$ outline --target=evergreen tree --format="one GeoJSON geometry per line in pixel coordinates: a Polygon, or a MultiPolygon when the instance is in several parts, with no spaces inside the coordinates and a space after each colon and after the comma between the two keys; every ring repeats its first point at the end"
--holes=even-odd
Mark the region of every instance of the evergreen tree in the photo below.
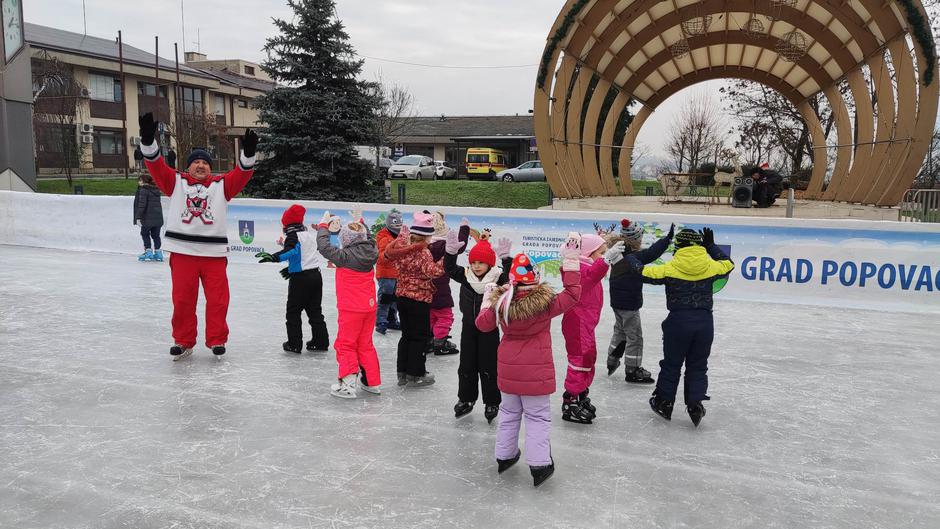
{"type": "Polygon", "coordinates": [[[343,25],[336,17],[334,0],[287,0],[295,15],[291,21],[273,20],[281,34],[269,39],[264,48],[269,57],[262,67],[279,84],[277,88],[257,100],[260,119],[267,127],[262,133],[259,150],[265,154],[245,192],[257,197],[273,198],[357,201],[383,201],[384,190],[371,163],[358,157],[354,145],[375,145],[373,120],[380,101],[376,84],[357,79],[363,63],[356,56],[343,25]]]}

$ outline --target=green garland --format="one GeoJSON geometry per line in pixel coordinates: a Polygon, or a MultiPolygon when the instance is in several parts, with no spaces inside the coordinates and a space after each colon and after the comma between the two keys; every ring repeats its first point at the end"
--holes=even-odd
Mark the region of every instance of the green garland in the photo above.
{"type": "Polygon", "coordinates": [[[537,80],[537,86],[542,89],[548,76],[549,63],[556,49],[561,42],[566,36],[571,26],[582,9],[591,0],[578,0],[571,8],[565,16],[560,27],[552,36],[547,44],[543,54],[537,80]]]}
{"type": "Polygon", "coordinates": [[[926,67],[922,77],[925,86],[929,86],[933,78],[936,59],[936,52],[934,40],[928,21],[915,4],[915,0],[898,0],[898,3],[903,6],[906,13],[906,18],[912,30],[912,34],[924,53],[926,61],[926,67]]]}

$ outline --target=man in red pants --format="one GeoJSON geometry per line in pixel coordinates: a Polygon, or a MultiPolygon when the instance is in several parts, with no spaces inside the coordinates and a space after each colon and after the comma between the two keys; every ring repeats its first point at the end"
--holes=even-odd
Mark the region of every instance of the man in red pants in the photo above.
{"type": "Polygon", "coordinates": [[[241,139],[242,153],[236,168],[223,175],[212,175],[211,170],[211,156],[206,150],[194,149],[187,161],[187,172],[179,173],[166,164],[155,139],[157,126],[150,112],[139,118],[141,146],[146,167],[160,190],[170,198],[163,249],[171,253],[169,262],[171,270],[173,309],[172,323],[175,345],[169,350],[175,361],[191,355],[196,344],[197,332],[196,307],[200,281],[206,298],[206,344],[217,357],[223,355],[228,337],[226,318],[229,301],[229,287],[226,273],[228,248],[226,214],[228,202],[242,190],[252,176],[258,137],[249,128],[241,139]]]}

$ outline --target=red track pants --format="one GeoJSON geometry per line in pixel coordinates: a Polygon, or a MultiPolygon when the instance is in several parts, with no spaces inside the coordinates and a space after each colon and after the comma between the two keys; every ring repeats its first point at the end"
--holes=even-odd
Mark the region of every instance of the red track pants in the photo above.
{"type": "Polygon", "coordinates": [[[360,367],[364,372],[367,386],[377,386],[381,384],[379,360],[372,340],[376,317],[376,311],[366,312],[356,312],[340,310],[338,317],[338,331],[334,346],[339,366],[338,378],[342,378],[348,375],[359,373],[360,367]]]}
{"type": "Polygon", "coordinates": [[[206,297],[205,317],[206,321],[205,342],[208,347],[226,344],[228,337],[228,329],[226,318],[229,302],[229,287],[226,271],[227,257],[207,257],[173,253],[169,260],[172,282],[172,298],[174,307],[172,319],[173,337],[175,343],[187,348],[195,347],[197,336],[197,320],[196,311],[200,280],[206,297]]]}

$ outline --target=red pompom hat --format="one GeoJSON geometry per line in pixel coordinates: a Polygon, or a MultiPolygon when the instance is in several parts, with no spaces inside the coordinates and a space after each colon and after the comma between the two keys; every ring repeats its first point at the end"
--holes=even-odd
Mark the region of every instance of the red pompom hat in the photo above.
{"type": "Polygon", "coordinates": [[[303,224],[306,211],[302,205],[294,204],[289,207],[282,215],[282,226],[285,227],[292,224],[303,224]]]}
{"type": "Polygon", "coordinates": [[[490,243],[486,240],[481,240],[471,249],[468,255],[468,259],[470,263],[477,262],[481,262],[486,264],[491,267],[494,267],[496,263],[496,255],[490,243]]]}

